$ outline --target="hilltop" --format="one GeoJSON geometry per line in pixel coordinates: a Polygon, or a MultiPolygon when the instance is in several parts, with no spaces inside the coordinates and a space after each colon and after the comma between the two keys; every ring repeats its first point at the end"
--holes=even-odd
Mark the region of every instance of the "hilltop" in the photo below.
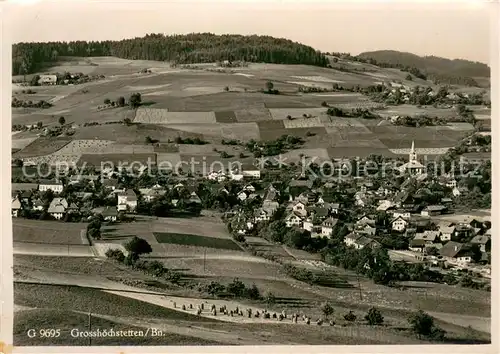
{"type": "Polygon", "coordinates": [[[378,50],[380,51],[364,52],[358,55],[358,57],[367,60],[371,63],[379,66],[392,67],[411,67],[416,68],[426,73],[429,79],[445,83],[457,84],[464,83],[473,85],[472,78],[490,78],[490,70],[489,66],[483,63],[470,61],[461,59],[453,59],[453,60],[435,56],[420,56],[410,53],[391,50],[378,50]]]}
{"type": "Polygon", "coordinates": [[[19,43],[13,45],[13,75],[33,73],[47,66],[54,65],[63,57],[71,56],[75,57],[91,57],[114,56],[122,59],[167,61],[179,63],[206,63],[226,60],[283,64],[302,64],[318,66],[326,66],[328,61],[324,55],[311,47],[287,39],[253,35],[247,36],[230,34],[224,35],[217,35],[210,33],[194,33],[183,35],[177,35],[149,34],[143,37],[113,41],[82,41],[35,43],[19,43]]]}

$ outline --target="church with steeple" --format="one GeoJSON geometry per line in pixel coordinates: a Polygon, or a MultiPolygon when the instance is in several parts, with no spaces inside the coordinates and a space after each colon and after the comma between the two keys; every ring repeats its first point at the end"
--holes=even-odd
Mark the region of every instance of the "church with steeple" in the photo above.
{"type": "Polygon", "coordinates": [[[414,141],[412,141],[411,149],[409,155],[409,162],[404,164],[401,166],[397,168],[401,173],[406,173],[412,175],[420,175],[424,173],[425,171],[425,167],[418,161],[417,154],[415,150],[414,141]]]}

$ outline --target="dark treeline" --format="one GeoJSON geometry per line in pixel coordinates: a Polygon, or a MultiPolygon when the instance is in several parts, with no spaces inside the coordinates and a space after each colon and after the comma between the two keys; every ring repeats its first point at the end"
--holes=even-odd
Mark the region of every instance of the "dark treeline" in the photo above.
{"type": "Polygon", "coordinates": [[[320,66],[326,66],[328,62],[327,58],[320,52],[308,46],[290,40],[268,36],[217,35],[209,33],[178,35],[149,34],[144,37],[114,41],[91,42],[84,41],[33,43],[19,43],[13,45],[13,75],[33,73],[40,70],[46,65],[57,62],[61,57],[74,56],[79,57],[102,56],[114,56],[127,59],[170,61],[178,63],[198,63],[222,61],[226,60],[286,64],[302,64],[320,66]]]}

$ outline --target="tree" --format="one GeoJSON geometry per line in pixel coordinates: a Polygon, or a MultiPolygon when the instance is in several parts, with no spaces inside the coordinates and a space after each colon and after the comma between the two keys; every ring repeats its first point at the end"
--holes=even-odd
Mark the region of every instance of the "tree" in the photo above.
{"type": "Polygon", "coordinates": [[[224,89],[225,92],[229,92],[229,87],[227,86],[225,86],[224,89]]]}
{"type": "Polygon", "coordinates": [[[482,253],[478,244],[473,244],[470,249],[470,250],[472,253],[472,260],[477,263],[481,261],[482,257],[482,253]]]}
{"type": "Polygon", "coordinates": [[[329,302],[325,302],[321,304],[321,308],[320,308],[325,318],[327,319],[334,314],[334,309],[329,302]]]}
{"type": "Polygon", "coordinates": [[[30,86],[37,86],[39,85],[40,75],[34,75],[30,81],[30,86]]]}
{"type": "Polygon", "coordinates": [[[139,255],[143,254],[147,254],[152,252],[152,249],[149,243],[145,240],[136,236],[134,236],[129,242],[124,245],[125,248],[134,259],[134,257],[138,258],[139,255]]]}
{"type": "Polygon", "coordinates": [[[325,101],[324,100],[321,104],[321,106],[326,107],[328,107],[328,103],[325,101]]]}
{"type": "Polygon", "coordinates": [[[123,122],[126,126],[130,126],[132,123],[131,119],[129,118],[125,118],[123,121],[123,122]]]}
{"type": "Polygon", "coordinates": [[[117,101],[118,106],[123,107],[125,104],[125,98],[122,96],[120,96],[117,101]]]}
{"type": "Polygon", "coordinates": [[[105,98],[104,100],[104,104],[107,105],[111,104],[111,100],[109,98],[105,98]]]}
{"type": "Polygon", "coordinates": [[[65,122],[66,122],[64,117],[62,116],[61,116],[58,121],[61,126],[65,124],[65,122]]]}
{"type": "Polygon", "coordinates": [[[436,339],[443,339],[446,332],[435,325],[434,318],[425,312],[420,310],[415,313],[409,316],[408,321],[412,329],[419,337],[424,336],[436,339]]]}
{"type": "Polygon", "coordinates": [[[405,79],[409,81],[412,81],[413,79],[412,75],[410,74],[408,74],[405,79]]]}
{"type": "Polygon", "coordinates": [[[37,123],[37,128],[40,129],[43,127],[43,123],[40,121],[38,122],[37,123]]]}
{"type": "Polygon", "coordinates": [[[354,311],[349,311],[349,313],[344,316],[344,318],[346,321],[353,322],[355,321],[357,317],[356,316],[353,312],[354,311]]]}
{"type": "Polygon", "coordinates": [[[371,307],[368,312],[365,316],[365,320],[367,321],[369,325],[379,325],[383,323],[384,319],[384,318],[378,309],[374,307],[371,307]]]}
{"type": "Polygon", "coordinates": [[[141,104],[142,98],[140,93],[135,93],[131,95],[129,99],[129,103],[132,108],[136,108],[140,106],[141,104]]]}
{"type": "Polygon", "coordinates": [[[269,80],[266,84],[266,87],[268,92],[272,92],[274,88],[274,84],[270,81],[269,80]]]}

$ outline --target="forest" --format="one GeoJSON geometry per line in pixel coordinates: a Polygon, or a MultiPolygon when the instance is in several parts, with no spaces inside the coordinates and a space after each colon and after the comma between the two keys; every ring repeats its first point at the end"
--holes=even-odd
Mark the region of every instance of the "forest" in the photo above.
{"type": "Polygon", "coordinates": [[[12,64],[13,75],[21,75],[34,73],[54,64],[63,57],[84,57],[113,56],[126,59],[137,60],[145,60],[168,61],[181,64],[192,63],[202,63],[228,60],[235,61],[259,62],[281,64],[300,64],[327,67],[328,61],[325,55],[311,47],[283,38],[276,38],[269,36],[217,35],[210,33],[194,33],[185,35],[175,35],[149,34],[143,37],[113,41],[90,41],[19,43],[13,45],[12,55],[13,59],[12,64]]]}

